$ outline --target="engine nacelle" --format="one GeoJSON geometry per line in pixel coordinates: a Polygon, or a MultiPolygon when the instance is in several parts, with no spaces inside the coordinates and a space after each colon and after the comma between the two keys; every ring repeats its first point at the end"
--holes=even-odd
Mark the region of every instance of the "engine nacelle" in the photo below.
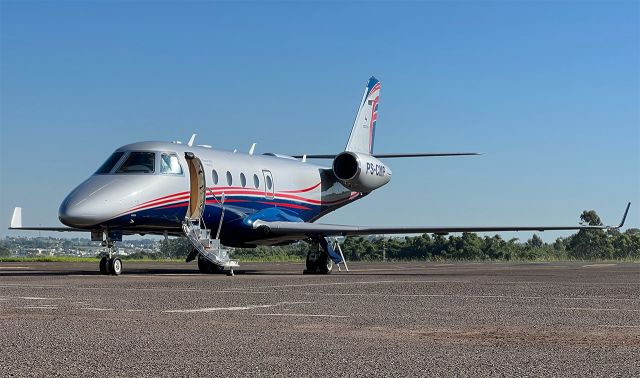
{"type": "Polygon", "coordinates": [[[391,170],[379,160],[372,156],[358,153],[345,151],[336,156],[333,161],[333,173],[342,185],[356,192],[369,192],[382,186],[389,182],[391,178],[391,170]]]}

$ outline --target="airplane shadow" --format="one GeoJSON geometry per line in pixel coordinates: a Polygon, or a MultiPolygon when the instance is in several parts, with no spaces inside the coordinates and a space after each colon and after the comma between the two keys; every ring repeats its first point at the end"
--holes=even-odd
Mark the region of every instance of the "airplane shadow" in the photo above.
{"type": "MultiPolygon", "coordinates": [[[[456,277],[474,275],[479,273],[465,272],[410,272],[379,271],[377,272],[335,272],[328,277],[351,277],[355,276],[360,277],[384,276],[403,277],[456,277]]],[[[4,271],[0,272],[0,278],[5,277],[23,277],[86,276],[103,276],[98,270],[55,270],[14,271],[4,271]]],[[[187,268],[183,269],[171,268],[164,269],[156,268],[133,268],[124,270],[122,277],[129,275],[170,276],[225,276],[227,273],[205,275],[200,273],[197,269],[187,268]]],[[[312,274],[306,275],[301,271],[284,271],[268,270],[246,269],[233,270],[236,276],[297,276],[324,277],[321,275],[312,274]]],[[[497,274],[486,273],[481,275],[485,276],[489,275],[504,276],[505,274],[495,275],[497,274]]]]}
{"type": "MultiPolygon", "coordinates": [[[[35,277],[58,276],[103,276],[98,270],[35,270],[33,271],[4,271],[0,273],[0,278],[5,277],[35,277]]],[[[123,271],[122,276],[125,277],[128,275],[142,275],[157,276],[168,275],[177,276],[181,275],[188,276],[198,275],[207,276],[225,276],[227,273],[205,275],[201,273],[196,269],[175,269],[130,269],[123,271]]],[[[292,272],[281,272],[252,270],[234,270],[234,275],[264,275],[293,276],[302,275],[302,273],[292,272]]]]}
{"type": "MultiPolygon", "coordinates": [[[[383,269],[367,271],[338,272],[336,269],[330,277],[350,276],[367,277],[383,276],[390,277],[458,277],[478,275],[487,276],[507,276],[515,274],[520,275],[551,276],[550,272],[523,272],[517,269],[497,272],[486,269],[470,269],[448,266],[440,267],[435,271],[431,267],[427,270],[422,270],[423,267],[395,269],[383,269]]],[[[86,266],[79,265],[66,265],[67,263],[58,264],[54,265],[28,265],[29,270],[22,267],[12,268],[9,264],[0,271],[0,277],[28,277],[81,276],[102,276],[97,268],[86,269],[86,266]]],[[[139,266],[125,264],[122,276],[133,275],[166,276],[209,276],[199,272],[196,266],[192,265],[179,266],[173,265],[164,267],[160,266],[139,266]]],[[[234,274],[238,276],[301,276],[303,265],[299,266],[299,270],[277,265],[268,266],[256,268],[252,267],[235,269],[234,274]]],[[[223,276],[227,274],[211,274],[211,276],[223,276]]],[[[311,274],[310,277],[323,276],[311,274]]]]}

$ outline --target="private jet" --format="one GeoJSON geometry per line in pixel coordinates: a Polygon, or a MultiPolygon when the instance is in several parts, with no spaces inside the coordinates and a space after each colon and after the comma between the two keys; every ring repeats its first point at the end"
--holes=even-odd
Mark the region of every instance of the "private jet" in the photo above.
{"type": "Polygon", "coordinates": [[[623,227],[629,208],[629,203],[618,226],[524,226],[436,227],[377,227],[325,224],[316,222],[325,215],[364,197],[387,184],[392,179],[392,171],[385,161],[395,158],[479,155],[465,152],[443,153],[406,153],[382,154],[373,152],[381,84],[374,76],[367,82],[345,150],[336,154],[310,155],[254,154],[255,144],[245,153],[215,149],[207,145],[194,145],[195,134],[188,143],[146,141],[118,147],[91,176],[75,188],[62,202],[59,209],[59,220],[67,227],[26,227],[22,225],[22,208],[14,209],[10,230],[79,231],[90,232],[92,240],[99,241],[106,247],[99,264],[101,274],[120,275],[124,268],[116,246],[124,235],[147,234],[187,237],[193,248],[186,261],[197,260],[201,273],[232,273],[240,263],[232,257],[230,247],[274,246],[306,241],[315,245],[307,255],[304,273],[327,274],[342,263],[348,271],[338,238],[356,235],[432,233],[522,231],[607,229],[623,227]],[[310,160],[331,162],[325,165],[312,164],[310,160]]]}

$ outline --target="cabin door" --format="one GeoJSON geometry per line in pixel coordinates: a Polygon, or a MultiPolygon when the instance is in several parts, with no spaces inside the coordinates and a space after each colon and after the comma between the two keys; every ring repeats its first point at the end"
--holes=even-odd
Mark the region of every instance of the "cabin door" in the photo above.
{"type": "Polygon", "coordinates": [[[185,218],[189,219],[201,219],[204,208],[206,196],[206,183],[204,169],[201,160],[192,153],[186,152],[185,156],[189,169],[189,181],[190,185],[189,192],[189,203],[185,218]]]}

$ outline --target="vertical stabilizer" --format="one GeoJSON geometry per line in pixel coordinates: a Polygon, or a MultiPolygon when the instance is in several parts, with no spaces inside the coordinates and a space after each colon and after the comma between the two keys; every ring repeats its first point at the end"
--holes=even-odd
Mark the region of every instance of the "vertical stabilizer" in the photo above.
{"type": "Polygon", "coordinates": [[[360,104],[358,111],[345,151],[355,152],[369,154],[373,153],[373,149],[375,134],[375,129],[377,118],[378,103],[381,84],[375,77],[371,77],[365,89],[364,95],[360,104]]]}

